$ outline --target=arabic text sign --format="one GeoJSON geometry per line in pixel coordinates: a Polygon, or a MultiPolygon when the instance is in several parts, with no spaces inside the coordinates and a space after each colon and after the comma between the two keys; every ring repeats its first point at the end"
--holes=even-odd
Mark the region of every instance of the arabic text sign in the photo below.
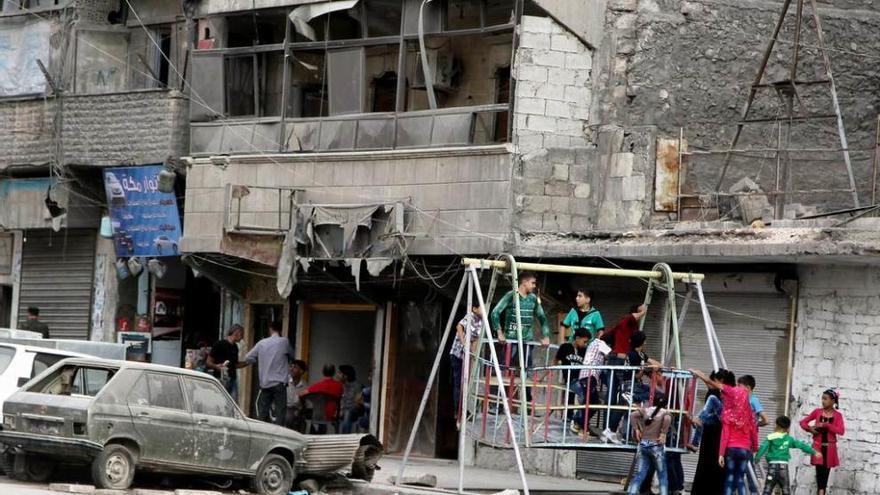
{"type": "Polygon", "coordinates": [[[179,254],[180,222],[175,195],[171,193],[163,193],[158,190],[158,175],[163,167],[159,165],[151,166],[112,168],[104,171],[104,180],[106,195],[113,227],[116,254],[120,257],[142,257],[175,256],[179,254]]]}

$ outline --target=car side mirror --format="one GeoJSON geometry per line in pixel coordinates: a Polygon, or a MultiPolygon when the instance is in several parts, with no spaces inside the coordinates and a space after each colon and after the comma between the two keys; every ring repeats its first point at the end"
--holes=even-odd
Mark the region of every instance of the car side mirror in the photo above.
{"type": "Polygon", "coordinates": [[[19,377],[17,384],[18,387],[21,387],[29,381],[31,379],[28,377],[19,377]]]}

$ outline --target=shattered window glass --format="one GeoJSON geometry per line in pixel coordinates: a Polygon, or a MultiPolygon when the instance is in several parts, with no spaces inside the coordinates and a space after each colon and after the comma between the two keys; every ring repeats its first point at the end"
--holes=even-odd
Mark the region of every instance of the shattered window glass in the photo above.
{"type": "Polygon", "coordinates": [[[216,384],[208,381],[189,378],[185,378],[186,386],[192,407],[192,412],[196,414],[201,414],[231,418],[236,416],[234,406],[221,388],[216,384]]]}
{"type": "MultiPolygon", "coordinates": [[[[65,357],[66,356],[53,354],[39,353],[35,353],[32,370],[30,377],[33,378],[47,369],[65,357]]],[[[2,363],[0,363],[0,372],[2,372],[2,363]]],[[[0,354],[2,354],[2,349],[0,349],[0,354]]],[[[2,356],[0,356],[0,361],[2,361],[2,356]]]]}

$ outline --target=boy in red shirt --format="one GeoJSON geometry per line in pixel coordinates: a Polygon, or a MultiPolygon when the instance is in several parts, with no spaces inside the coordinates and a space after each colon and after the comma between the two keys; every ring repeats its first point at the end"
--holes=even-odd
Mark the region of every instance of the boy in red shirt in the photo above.
{"type": "Polygon", "coordinates": [[[327,401],[325,412],[327,418],[335,418],[337,413],[338,400],[342,397],[344,389],[342,382],[334,378],[336,371],[335,365],[328,364],[323,366],[322,372],[323,378],[310,386],[304,391],[303,395],[314,393],[322,393],[334,397],[337,401],[327,401]]]}

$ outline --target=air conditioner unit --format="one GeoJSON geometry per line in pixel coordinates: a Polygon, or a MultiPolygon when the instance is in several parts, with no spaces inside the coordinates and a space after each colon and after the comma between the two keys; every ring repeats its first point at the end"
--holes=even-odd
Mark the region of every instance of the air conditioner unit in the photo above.
{"type": "MultiPolygon", "coordinates": [[[[455,61],[452,51],[447,49],[428,49],[426,52],[428,64],[433,78],[433,85],[435,90],[446,91],[450,91],[454,89],[455,61]]],[[[417,53],[417,64],[413,87],[421,89],[425,88],[424,72],[422,68],[422,55],[417,53]]]]}

